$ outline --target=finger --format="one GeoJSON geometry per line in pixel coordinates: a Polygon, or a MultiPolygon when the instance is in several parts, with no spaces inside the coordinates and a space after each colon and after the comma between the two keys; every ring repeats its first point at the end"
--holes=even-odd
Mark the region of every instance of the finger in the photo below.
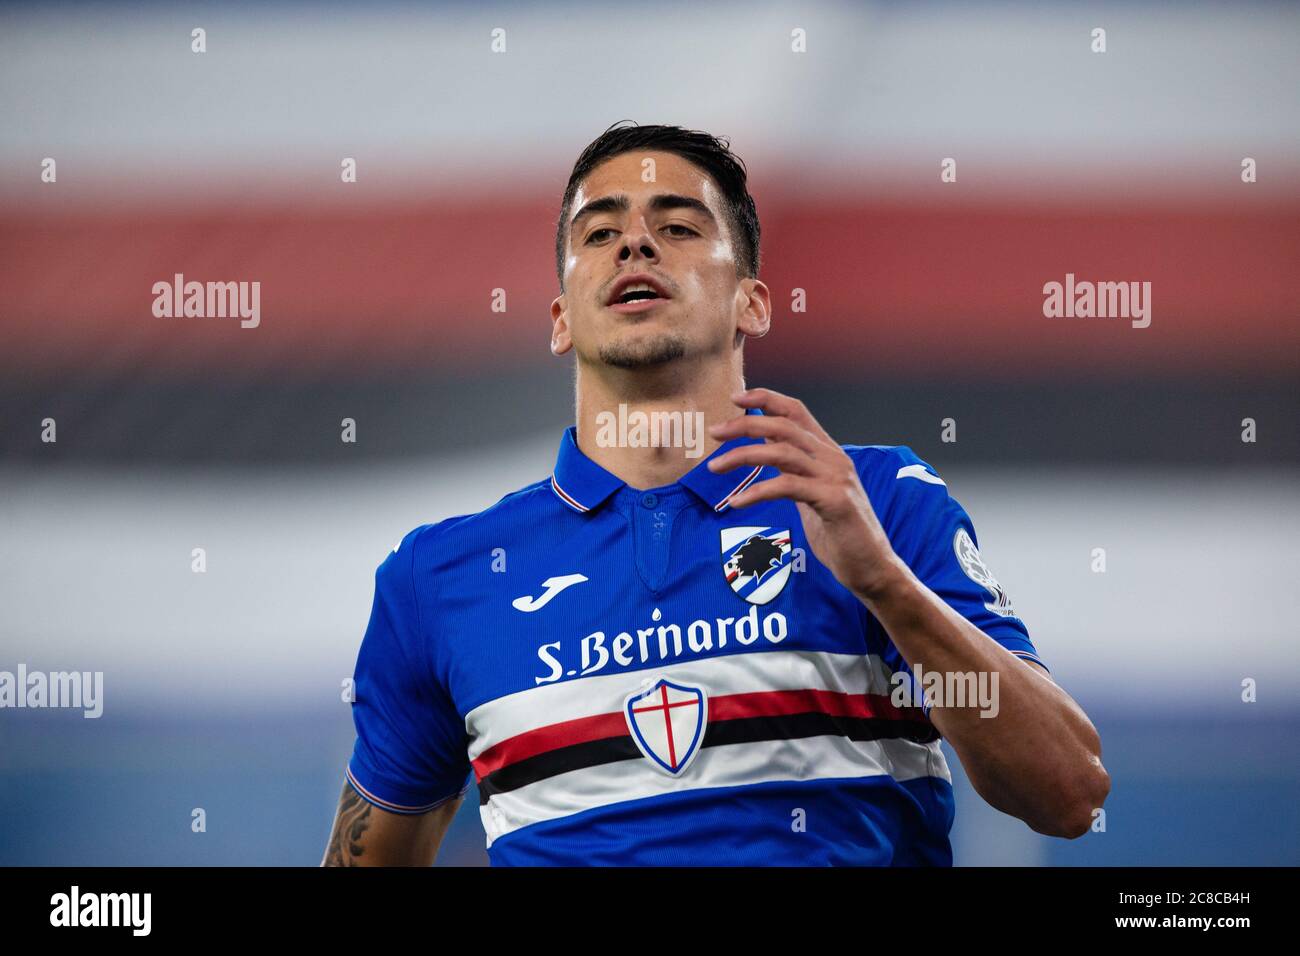
{"type": "Polygon", "coordinates": [[[776,477],[757,482],[738,494],[728,502],[731,507],[743,507],[767,500],[787,499],[808,504],[814,507],[818,484],[815,480],[799,476],[782,474],[776,477]]]}
{"type": "Polygon", "coordinates": [[[800,425],[813,434],[829,442],[831,438],[811,414],[803,402],[791,396],[767,388],[757,387],[732,395],[731,399],[734,403],[743,407],[757,407],[769,415],[785,417],[800,425]]]}
{"type": "Polygon", "coordinates": [[[766,439],[770,441],[789,442],[815,458],[819,450],[824,450],[824,444],[804,428],[786,418],[752,415],[743,415],[711,426],[709,430],[712,436],[723,441],[742,436],[766,439]]]}
{"type": "Polygon", "coordinates": [[[723,473],[742,466],[770,465],[782,472],[814,477],[818,474],[819,470],[814,459],[800,449],[784,443],[763,444],[759,443],[733,449],[708,461],[708,469],[716,473],[723,473]]]}

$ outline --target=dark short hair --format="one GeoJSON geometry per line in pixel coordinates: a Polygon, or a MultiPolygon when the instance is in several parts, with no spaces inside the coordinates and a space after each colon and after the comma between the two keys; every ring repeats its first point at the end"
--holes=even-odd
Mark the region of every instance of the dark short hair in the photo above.
{"type": "Polygon", "coordinates": [[[755,203],[747,189],[747,172],[743,161],[730,150],[728,140],[703,132],[667,125],[640,125],[624,120],[611,126],[585,148],[575,163],[564,192],[556,237],[556,267],[561,289],[563,285],[564,248],[574,197],[580,184],[595,167],[606,160],[625,153],[642,150],[657,150],[676,154],[704,170],[717,184],[725,200],[724,215],[735,242],[737,275],[757,278],[760,262],[760,226],[755,203]]]}

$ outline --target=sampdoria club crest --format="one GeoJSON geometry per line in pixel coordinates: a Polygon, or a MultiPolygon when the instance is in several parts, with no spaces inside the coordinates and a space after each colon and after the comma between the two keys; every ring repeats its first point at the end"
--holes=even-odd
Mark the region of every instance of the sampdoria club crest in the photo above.
{"type": "Polygon", "coordinates": [[[760,605],[770,602],[782,591],[790,576],[791,535],[789,530],[780,530],[763,526],[728,527],[721,530],[721,557],[724,575],[734,591],[750,603],[760,605]]]}

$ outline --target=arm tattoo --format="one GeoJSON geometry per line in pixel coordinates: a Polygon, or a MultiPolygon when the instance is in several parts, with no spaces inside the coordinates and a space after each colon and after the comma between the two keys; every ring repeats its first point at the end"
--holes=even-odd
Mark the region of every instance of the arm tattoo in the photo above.
{"type": "Polygon", "coordinates": [[[362,799],[351,785],[345,781],[332,834],[323,866],[346,867],[359,865],[355,859],[364,854],[363,836],[370,823],[371,804],[362,799]]]}

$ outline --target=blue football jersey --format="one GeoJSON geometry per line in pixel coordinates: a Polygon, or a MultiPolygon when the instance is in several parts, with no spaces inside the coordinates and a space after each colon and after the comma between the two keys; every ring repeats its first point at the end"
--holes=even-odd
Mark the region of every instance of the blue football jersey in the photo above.
{"type": "MultiPolygon", "coordinates": [[[[895,705],[893,674],[911,671],[878,622],[811,552],[794,502],[783,499],[732,510],[728,502],[744,488],[778,474],[771,466],[713,474],[703,459],[674,485],[635,490],[582,453],[572,425],[562,435],[554,473],[476,514],[452,517],[410,531],[377,570],[373,608],[356,663],[353,715],[358,736],[346,775],[361,797],[392,813],[421,814],[474,788],[492,865],[951,865],[952,782],[936,730],[922,704],[895,705]]],[[[934,593],[1013,654],[1042,663],[1003,589],[981,559],[972,521],[932,468],[905,446],[845,446],[895,551],[934,593]]],[[[725,443],[715,454],[762,439],[741,437],[725,443]]]]}

